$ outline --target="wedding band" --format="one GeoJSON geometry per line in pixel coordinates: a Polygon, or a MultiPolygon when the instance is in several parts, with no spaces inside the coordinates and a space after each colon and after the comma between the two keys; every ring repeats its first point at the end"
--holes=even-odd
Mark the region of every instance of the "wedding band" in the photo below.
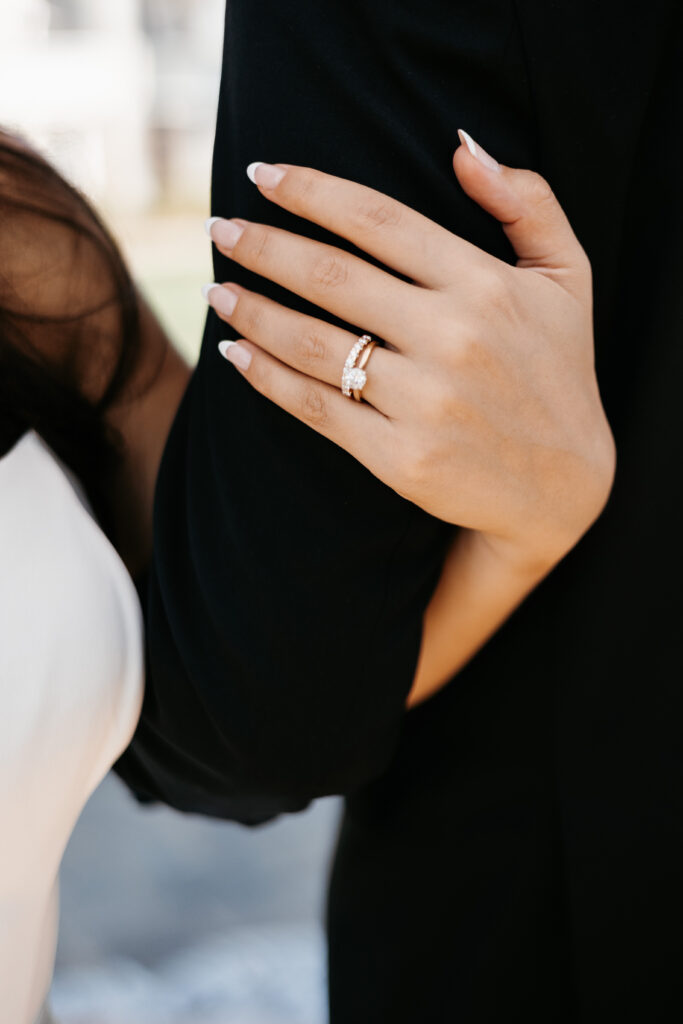
{"type": "Polygon", "coordinates": [[[358,360],[354,371],[359,374],[359,382],[358,386],[354,387],[352,391],[354,400],[358,402],[362,402],[362,390],[367,381],[367,374],[365,367],[373,350],[376,346],[376,342],[372,339],[363,349],[358,360]],[[362,373],[362,379],[360,376],[362,373]]]}
{"type": "MultiPolygon", "coordinates": [[[[373,343],[370,335],[364,334],[356,340],[349,352],[342,371],[341,388],[343,395],[350,398],[355,390],[361,392],[367,380],[366,370],[356,366],[356,361],[366,347],[373,343]]],[[[363,362],[367,362],[367,357],[363,362]]]]}

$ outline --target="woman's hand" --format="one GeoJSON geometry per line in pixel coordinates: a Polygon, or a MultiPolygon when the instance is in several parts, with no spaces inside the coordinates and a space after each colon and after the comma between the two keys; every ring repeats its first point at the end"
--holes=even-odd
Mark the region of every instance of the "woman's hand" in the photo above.
{"type": "Polygon", "coordinates": [[[206,290],[208,301],[246,339],[220,348],[255,389],[350,452],[386,484],[435,516],[478,532],[487,545],[524,566],[552,566],[575,544],[605,506],[614,474],[615,449],[595,378],[590,264],[549,186],[536,173],[500,166],[462,132],[453,167],[464,191],[501,222],[519,258],[515,268],[493,257],[411,209],[372,189],[310,169],[287,165],[250,165],[251,176],[267,199],[334,232],[408,278],[409,283],[338,248],[262,224],[214,218],[207,225],[221,253],[350,323],[383,339],[389,346],[371,352],[362,405],[343,396],[339,387],[344,363],[357,335],[304,315],[232,283],[206,290]]]}

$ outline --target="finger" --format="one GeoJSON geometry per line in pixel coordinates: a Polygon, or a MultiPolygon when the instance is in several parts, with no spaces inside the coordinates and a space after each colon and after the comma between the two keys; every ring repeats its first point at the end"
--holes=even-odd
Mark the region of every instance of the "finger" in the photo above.
{"type": "Polygon", "coordinates": [[[588,259],[573,231],[567,217],[547,182],[534,171],[501,166],[464,132],[459,132],[463,144],[455,151],[454,168],[461,185],[470,197],[500,221],[518,257],[518,266],[542,271],[562,283],[574,276],[589,273],[588,259]]]}
{"type": "Polygon", "coordinates": [[[307,219],[350,241],[364,251],[423,286],[438,288],[449,286],[465,263],[469,265],[482,254],[477,248],[406,205],[380,192],[352,181],[330,175],[310,168],[284,164],[274,166],[258,163],[250,165],[248,174],[265,197],[291,212],[307,219]]]}
{"type": "Polygon", "coordinates": [[[246,268],[277,283],[346,321],[395,344],[400,348],[414,336],[416,319],[429,292],[414,285],[408,284],[355,256],[334,247],[271,226],[235,219],[212,221],[210,228],[211,237],[221,252],[246,268]]]}
{"type": "Polygon", "coordinates": [[[236,342],[222,342],[219,349],[224,356],[257,391],[305,424],[346,450],[368,468],[374,475],[385,476],[391,472],[396,448],[391,421],[369,405],[346,398],[337,389],[313,379],[281,363],[271,355],[245,339],[240,339],[236,342]]]}
{"type": "MultiPolygon", "coordinates": [[[[357,336],[335,326],[292,310],[272,300],[233,283],[205,287],[205,297],[217,314],[243,336],[274,356],[281,362],[321,382],[340,388],[343,367],[357,336]]],[[[392,416],[400,410],[403,376],[400,365],[406,357],[375,346],[366,367],[367,381],[363,389],[363,399],[386,415],[392,416]]]]}

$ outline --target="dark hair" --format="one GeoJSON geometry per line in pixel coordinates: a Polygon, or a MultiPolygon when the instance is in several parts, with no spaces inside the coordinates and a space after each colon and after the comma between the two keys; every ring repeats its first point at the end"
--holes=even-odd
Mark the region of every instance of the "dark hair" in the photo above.
{"type": "Polygon", "coordinates": [[[0,133],[0,456],[4,455],[28,429],[35,429],[82,482],[100,520],[106,519],[101,485],[120,455],[119,439],[105,422],[104,414],[121,395],[132,372],[140,345],[139,302],[132,280],[114,240],[88,202],[39,155],[12,137],[0,133]]]}

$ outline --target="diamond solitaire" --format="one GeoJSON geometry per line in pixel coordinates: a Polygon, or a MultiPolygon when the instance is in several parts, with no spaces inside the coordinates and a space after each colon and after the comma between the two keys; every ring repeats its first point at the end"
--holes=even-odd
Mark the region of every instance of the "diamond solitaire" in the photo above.
{"type": "Polygon", "coordinates": [[[353,367],[344,374],[342,388],[345,395],[350,396],[351,392],[357,389],[362,390],[367,381],[367,375],[365,370],[353,367]]]}

